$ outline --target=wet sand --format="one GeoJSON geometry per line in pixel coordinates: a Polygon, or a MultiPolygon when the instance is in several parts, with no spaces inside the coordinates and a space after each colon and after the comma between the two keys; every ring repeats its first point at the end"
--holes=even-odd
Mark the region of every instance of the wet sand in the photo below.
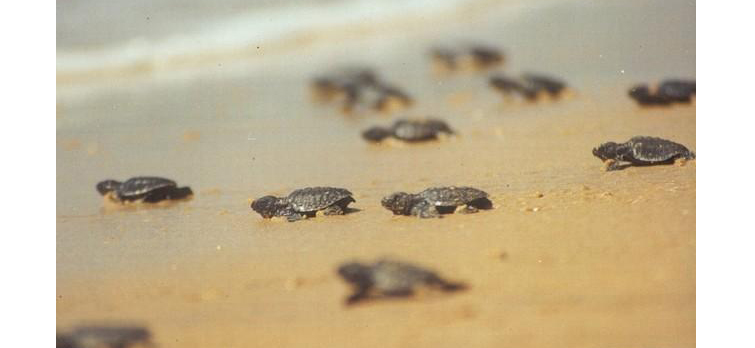
{"type": "Polygon", "coordinates": [[[353,58],[377,67],[385,77],[407,89],[417,102],[412,109],[387,116],[344,117],[328,107],[312,105],[307,93],[307,80],[340,52],[320,53],[286,71],[274,70],[233,75],[203,76],[125,90],[111,90],[86,101],[58,99],[57,198],[57,322],[61,330],[82,322],[128,320],[149,325],[160,347],[337,346],[473,346],[684,347],[695,346],[695,160],[684,166],[643,167],[605,173],[589,150],[605,141],[623,141],[634,135],[652,135],[674,140],[696,151],[695,104],[646,109],[636,106],[625,94],[630,84],[676,76],[694,78],[694,7],[678,15],[679,2],[642,2],[628,4],[569,2],[528,12],[515,19],[496,12],[450,27],[419,32],[405,38],[343,44],[344,50],[365,46],[374,48],[353,58]],[[510,61],[502,68],[510,75],[527,70],[553,74],[567,81],[574,89],[567,99],[534,104],[504,99],[486,86],[485,74],[442,77],[431,75],[425,49],[465,25],[474,36],[505,48],[510,61]],[[338,263],[355,259],[373,260],[386,254],[433,268],[447,277],[467,282],[471,289],[454,295],[395,301],[381,301],[348,308],[342,304],[350,289],[334,274],[338,263]],[[468,215],[455,214],[436,221],[394,216],[379,205],[380,197],[395,191],[417,191],[433,185],[471,185],[489,192],[496,209],[468,215]],[[266,194],[285,194],[301,186],[343,186],[355,193],[354,213],[293,223],[263,220],[249,209],[249,200],[266,194]],[[93,187],[99,180],[149,174],[165,176],[192,187],[195,199],[168,207],[108,212],[93,187]],[[373,146],[358,137],[367,126],[390,123],[397,116],[432,116],[446,120],[460,135],[439,142],[410,146],[373,146]],[[673,26],[645,45],[644,38],[671,22],[673,26]],[[557,30],[541,25],[551,19],[563,26],[557,30]]]}

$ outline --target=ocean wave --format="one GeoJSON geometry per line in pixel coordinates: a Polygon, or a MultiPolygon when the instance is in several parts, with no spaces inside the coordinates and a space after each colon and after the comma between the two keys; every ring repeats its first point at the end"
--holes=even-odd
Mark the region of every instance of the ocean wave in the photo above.
{"type": "Polygon", "coordinates": [[[434,12],[451,11],[463,5],[468,5],[475,1],[457,0],[395,0],[383,1],[358,0],[352,1],[311,2],[295,5],[290,3],[278,6],[267,6],[203,23],[189,23],[171,33],[155,37],[143,35],[93,47],[59,46],[57,50],[57,76],[80,75],[95,72],[129,69],[152,71],[174,66],[176,62],[199,61],[208,54],[223,54],[270,44],[296,35],[317,33],[329,28],[371,25],[379,25],[400,16],[421,16],[434,12]]]}

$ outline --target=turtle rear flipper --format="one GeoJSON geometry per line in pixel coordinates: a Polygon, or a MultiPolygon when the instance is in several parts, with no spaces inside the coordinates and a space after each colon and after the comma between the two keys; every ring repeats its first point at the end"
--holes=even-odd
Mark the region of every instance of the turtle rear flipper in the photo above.
{"type": "Polygon", "coordinates": [[[347,298],[345,302],[346,305],[353,305],[366,299],[369,298],[370,288],[368,287],[360,287],[356,289],[355,289],[354,293],[347,298]]]}
{"type": "Polygon", "coordinates": [[[344,198],[341,200],[322,210],[324,215],[342,215],[346,214],[349,210],[347,206],[351,203],[356,201],[350,196],[344,198]]]}
{"type": "Polygon", "coordinates": [[[286,220],[289,222],[293,222],[305,219],[306,217],[307,219],[307,215],[295,212],[291,212],[290,214],[285,215],[286,220]]]}
{"type": "Polygon", "coordinates": [[[432,285],[443,291],[450,292],[463,290],[467,289],[467,285],[463,283],[459,282],[450,282],[440,278],[435,278],[427,285],[432,285]]]}
{"type": "Polygon", "coordinates": [[[472,201],[468,203],[468,207],[473,207],[477,209],[488,210],[486,209],[491,209],[493,208],[493,204],[491,200],[486,197],[482,197],[472,201]]]}

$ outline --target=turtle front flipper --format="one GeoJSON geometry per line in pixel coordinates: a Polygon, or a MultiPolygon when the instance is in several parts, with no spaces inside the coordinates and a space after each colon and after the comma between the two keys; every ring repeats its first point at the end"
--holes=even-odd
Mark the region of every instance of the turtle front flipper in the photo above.
{"type": "Polygon", "coordinates": [[[368,286],[361,286],[356,288],[353,294],[348,297],[345,301],[346,305],[352,305],[356,303],[364,300],[368,298],[369,296],[370,291],[370,287],[368,286]]]}
{"type": "Polygon", "coordinates": [[[285,216],[288,222],[293,222],[305,219],[306,217],[307,219],[307,215],[300,213],[296,212],[292,212],[285,215],[285,216]]]}
{"type": "Polygon", "coordinates": [[[604,162],[604,168],[603,166],[604,171],[608,172],[609,171],[613,171],[622,169],[625,167],[618,161],[613,159],[609,159],[604,162]]]}
{"type": "Polygon", "coordinates": [[[459,282],[453,282],[447,281],[443,279],[436,275],[433,275],[427,279],[425,283],[429,286],[435,288],[448,292],[464,290],[468,287],[466,284],[459,282]]]}
{"type": "Polygon", "coordinates": [[[425,200],[423,200],[413,206],[411,210],[411,214],[419,217],[420,218],[440,218],[441,216],[436,207],[425,200]]]}

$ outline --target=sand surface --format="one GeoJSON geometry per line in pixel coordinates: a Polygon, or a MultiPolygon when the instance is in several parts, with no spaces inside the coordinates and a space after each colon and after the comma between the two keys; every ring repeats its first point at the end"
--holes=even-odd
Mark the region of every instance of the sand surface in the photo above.
{"type": "Polygon", "coordinates": [[[267,68],[229,74],[221,72],[156,81],[139,76],[111,82],[90,98],[66,98],[60,85],[57,120],[57,322],[62,330],[81,323],[123,321],[149,325],[160,347],[461,347],[690,347],[695,345],[695,160],[684,166],[644,167],[606,173],[590,150],[604,141],[624,141],[635,135],[661,136],[696,150],[695,104],[646,109],[636,106],[625,94],[631,84],[671,77],[695,78],[695,7],[680,1],[563,1],[512,12],[505,6],[492,6],[488,13],[477,12],[446,26],[438,25],[400,36],[366,34],[364,40],[340,41],[333,48],[309,47],[298,61],[286,53],[267,68]],[[502,70],[510,74],[532,70],[560,76],[573,87],[568,98],[534,104],[502,98],[486,86],[486,73],[441,77],[431,74],[425,48],[435,43],[470,37],[505,48],[509,60],[502,70]],[[369,261],[387,255],[424,265],[470,285],[469,290],[454,295],[369,303],[349,309],[342,304],[350,289],[334,274],[338,263],[358,259],[369,261]],[[343,116],[327,106],[313,105],[306,92],[310,76],[343,60],[368,64],[410,92],[417,102],[410,110],[389,115],[343,116]],[[433,185],[471,185],[487,191],[495,205],[493,210],[432,220],[393,216],[379,205],[380,197],[395,191],[418,191],[433,185]],[[268,194],[285,194],[296,188],[323,185],[345,187],[355,193],[354,213],[293,223],[263,220],[249,209],[250,199],[268,194]],[[106,210],[93,185],[105,178],[123,179],[137,175],[161,175],[193,187],[194,200],[155,209],[106,210]],[[412,146],[372,146],[359,139],[359,132],[370,125],[388,124],[398,116],[444,118],[460,135],[442,141],[412,146]]]}

